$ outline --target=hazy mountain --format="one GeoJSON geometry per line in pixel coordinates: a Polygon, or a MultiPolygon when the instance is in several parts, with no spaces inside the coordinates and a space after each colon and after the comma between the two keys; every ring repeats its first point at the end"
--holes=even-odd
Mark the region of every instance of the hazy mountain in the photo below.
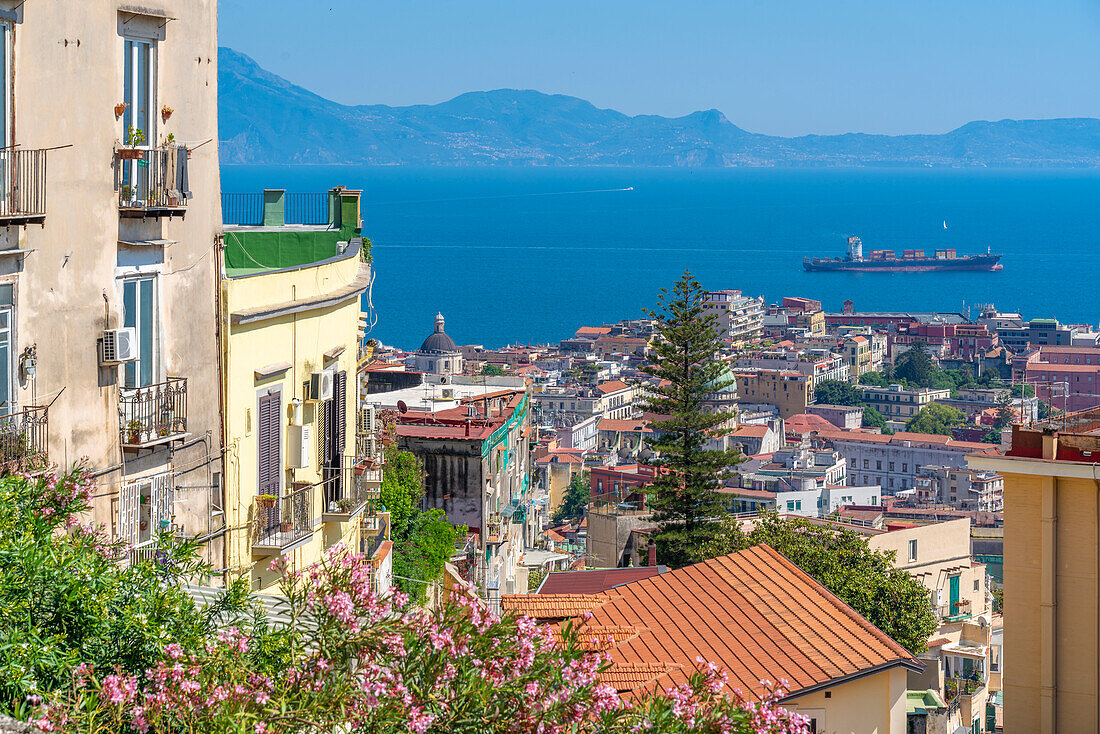
{"type": "Polygon", "coordinates": [[[219,103],[222,163],[301,163],[575,165],[743,166],[921,165],[952,166],[1100,166],[1100,121],[1093,118],[973,122],[943,135],[815,135],[787,138],[750,133],[734,125],[718,110],[701,111],[675,118],[647,115],[629,116],[573,97],[510,89],[466,93],[440,104],[399,107],[380,105],[345,106],[325,99],[264,70],[250,58],[228,48],[219,49],[219,103]]]}

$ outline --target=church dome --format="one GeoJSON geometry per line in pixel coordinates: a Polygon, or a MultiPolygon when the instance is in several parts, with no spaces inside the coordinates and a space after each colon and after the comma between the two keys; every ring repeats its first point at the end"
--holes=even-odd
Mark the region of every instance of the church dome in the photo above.
{"type": "Polygon", "coordinates": [[[441,313],[437,313],[435,320],[435,331],[425,339],[421,346],[419,351],[425,353],[449,353],[458,351],[456,344],[444,331],[444,318],[441,313]]]}

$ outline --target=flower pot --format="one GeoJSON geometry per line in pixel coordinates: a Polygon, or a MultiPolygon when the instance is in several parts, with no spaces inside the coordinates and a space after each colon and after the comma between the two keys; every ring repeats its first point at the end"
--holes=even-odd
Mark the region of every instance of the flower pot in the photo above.
{"type": "Polygon", "coordinates": [[[289,522],[282,522],[280,527],[281,532],[286,533],[290,533],[293,525],[289,522]]]}
{"type": "Polygon", "coordinates": [[[114,111],[116,118],[120,117],[124,114],[125,110],[128,105],[125,103],[119,103],[114,106],[114,111]]]}
{"type": "Polygon", "coordinates": [[[117,157],[121,160],[137,160],[141,158],[143,151],[133,148],[121,148],[117,150],[117,157]]]}
{"type": "Polygon", "coordinates": [[[133,444],[140,444],[140,432],[130,432],[128,436],[128,443],[133,444]]]}
{"type": "Polygon", "coordinates": [[[276,502],[276,498],[272,497],[259,497],[257,500],[257,506],[266,509],[271,509],[275,507],[276,502]]]}

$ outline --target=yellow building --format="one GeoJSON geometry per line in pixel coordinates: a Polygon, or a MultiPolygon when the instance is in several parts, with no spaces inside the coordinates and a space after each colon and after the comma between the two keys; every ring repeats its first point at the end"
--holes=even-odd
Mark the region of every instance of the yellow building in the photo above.
{"type": "Polygon", "coordinates": [[[992,469],[1004,476],[1004,650],[1009,663],[1002,674],[1005,733],[1050,734],[1057,732],[1092,732],[1097,731],[1100,681],[1097,663],[1100,608],[1098,593],[1100,486],[1100,410],[1057,418],[1057,425],[1013,426],[1012,447],[1007,456],[968,456],[971,468],[992,469]]]}
{"type": "MultiPolygon", "coordinates": [[[[283,556],[292,570],[317,563],[323,550],[340,542],[359,552],[364,528],[384,542],[384,528],[365,521],[365,512],[381,482],[380,455],[372,409],[359,410],[356,377],[360,298],[371,282],[370,259],[360,236],[359,192],[338,188],[326,193],[289,195],[269,190],[260,195],[227,194],[223,203],[226,225],[223,243],[222,316],[225,395],[227,566],[230,575],[249,574],[253,590],[271,590],[279,575],[267,569],[273,557],[283,556]]],[[[371,553],[390,544],[381,542],[366,550],[371,553]]]]}

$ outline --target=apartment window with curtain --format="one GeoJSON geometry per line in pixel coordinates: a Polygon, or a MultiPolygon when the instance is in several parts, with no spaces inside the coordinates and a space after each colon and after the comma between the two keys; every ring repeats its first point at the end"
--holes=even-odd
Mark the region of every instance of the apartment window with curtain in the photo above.
{"type": "Polygon", "coordinates": [[[144,387],[159,381],[159,372],[156,362],[158,355],[156,344],[159,335],[156,290],[157,281],[155,276],[144,276],[124,279],[122,285],[123,317],[123,326],[134,328],[138,347],[136,360],[125,363],[123,387],[130,388],[144,387]]]}
{"type": "MultiPolygon", "coordinates": [[[[123,39],[124,47],[123,70],[123,101],[126,106],[122,118],[123,124],[120,139],[123,144],[127,144],[131,130],[140,131],[142,142],[136,147],[147,148],[156,147],[155,117],[154,113],[156,92],[156,41],[147,38],[127,37],[123,39]]],[[[144,188],[144,179],[149,170],[137,160],[122,161],[122,184],[129,192],[130,200],[139,199],[144,188]]]]}

